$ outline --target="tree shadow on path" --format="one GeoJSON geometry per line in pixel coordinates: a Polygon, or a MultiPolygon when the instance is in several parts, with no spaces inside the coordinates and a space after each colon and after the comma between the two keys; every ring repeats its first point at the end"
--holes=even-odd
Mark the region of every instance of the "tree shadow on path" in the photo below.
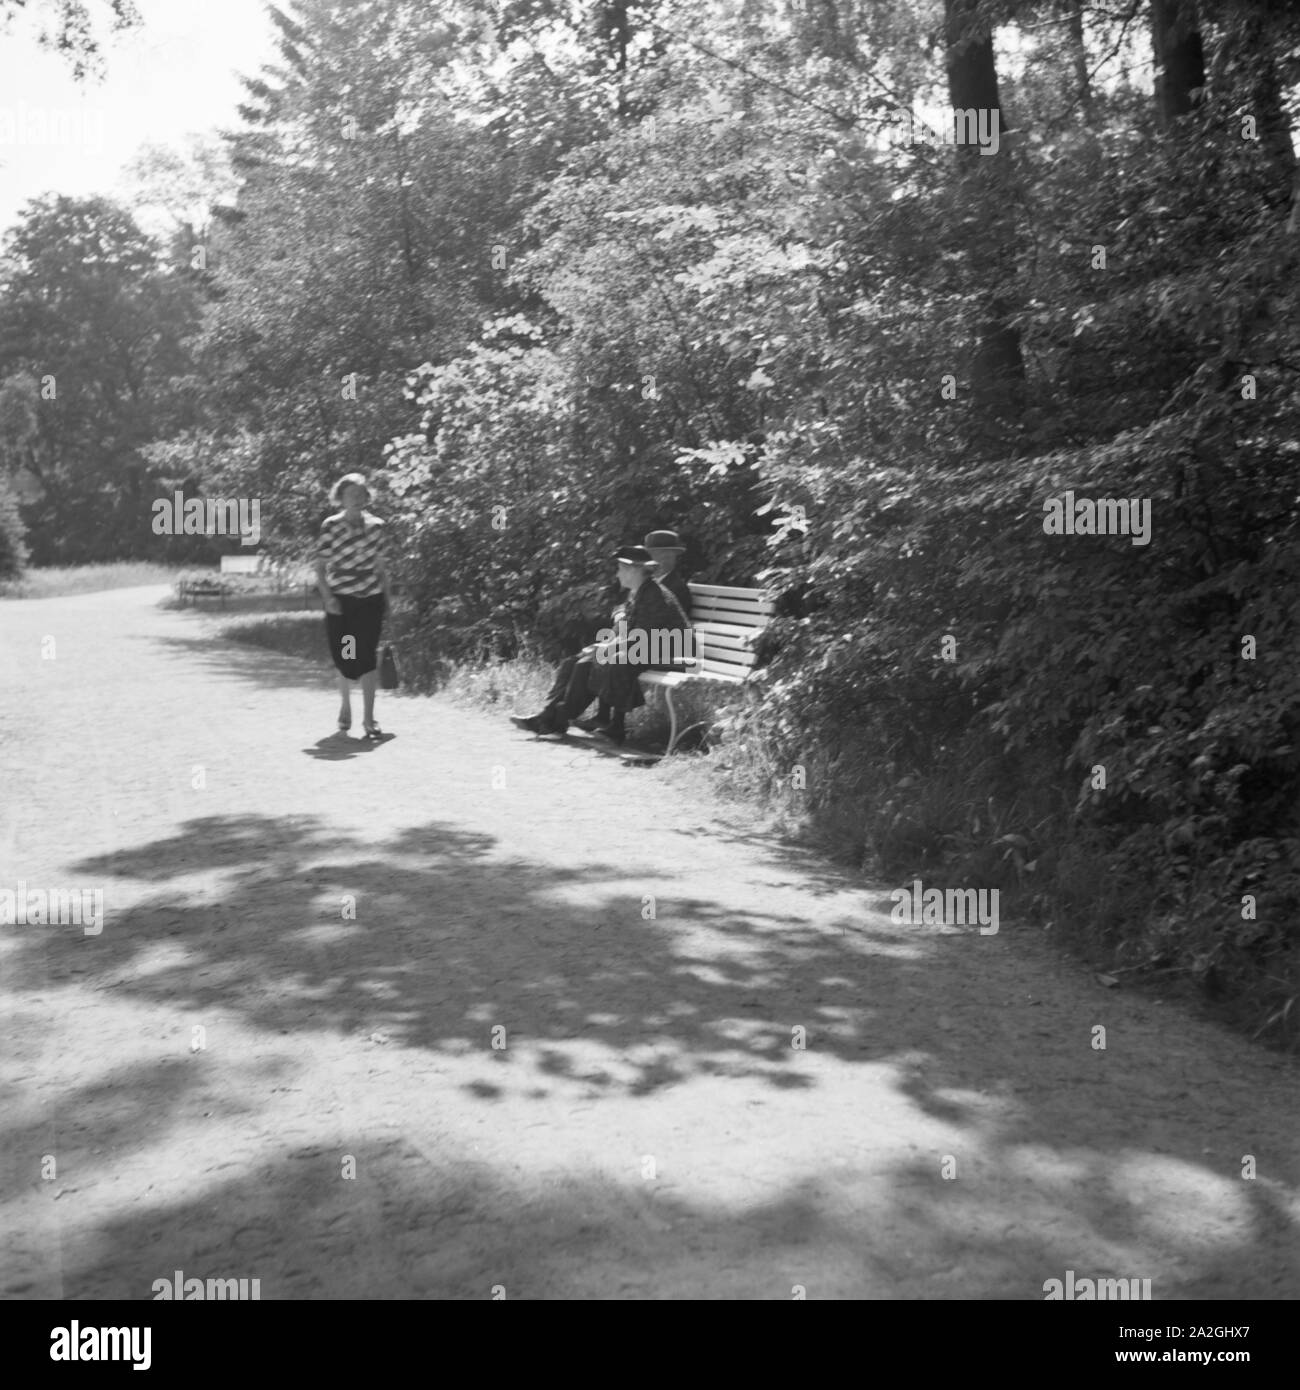
{"type": "MultiPolygon", "coordinates": [[[[900,936],[868,925],[837,931],[727,902],[725,890],[675,900],[665,891],[653,921],[618,863],[565,868],[504,855],[491,836],[432,821],[375,844],[345,836],[318,819],[247,816],[193,819],[176,836],[77,863],[79,875],[136,879],[157,887],[90,941],[58,934],[13,953],[10,987],[35,991],[73,982],[189,1019],[232,1014],[265,1034],[364,1041],[378,1034],[486,1113],[517,1094],[553,1098],[552,1124],[562,1125],[566,1104],[623,1103],[694,1083],[748,1084],[753,1105],[825,1087],[829,1065],[863,1067],[864,1085],[881,1086],[881,1066],[891,1068],[890,1103],[917,1117],[917,1156],[865,1177],[874,1207],[832,1217],[822,1183],[855,1169],[853,1146],[829,1140],[824,1173],[737,1213],[677,1194],[639,1196],[637,1184],[582,1177],[546,1193],[455,1151],[431,1154],[403,1136],[364,1139],[371,1186],[340,1184],[336,1153],[308,1154],[309,1165],[234,1174],[197,1196],[108,1221],[64,1255],[68,1296],[149,1297],[147,1283],[191,1262],[197,1274],[266,1276],[265,1296],[488,1296],[492,1282],[540,1296],[600,1296],[583,1267],[622,1270],[624,1296],[664,1288],[663,1271],[681,1268],[684,1296],[760,1296],[762,1260],[769,1261],[772,1297],[789,1297],[790,1284],[830,1278],[838,1296],[1038,1296],[1042,1281],[1065,1272],[1143,1274],[1087,1268],[1088,1249],[1135,1239],[1177,1261],[1182,1297],[1244,1281],[1257,1290],[1266,1249],[1280,1297],[1295,1292],[1294,1153],[1259,1152],[1267,1182],[1238,1182],[1233,1231],[1200,1245],[1169,1225],[1168,1193],[1133,1200],[1132,1157],[1141,1150],[1194,1201],[1206,1183],[1225,1186],[1255,1139],[1227,1132],[1231,1150],[1209,1159],[1197,1086],[1227,1083],[1226,1068],[1175,1042],[1128,1071],[1088,1048],[1088,1028],[1102,1021],[1122,1037],[1137,1005],[1068,991],[1031,1003],[989,994],[997,967],[980,965],[982,992],[972,988],[973,952],[1014,962],[1013,933],[900,936]],[[929,1142],[939,1124],[965,1135],[964,1172],[989,1182],[943,1182],[929,1142]],[[1026,1230],[1037,1204],[1068,1204],[1081,1226],[1026,1230]],[[199,870],[218,886],[195,901],[176,885],[199,870]],[[972,1291],[959,1275],[974,1260],[988,1285],[972,1291]],[[1129,1117],[1131,1128],[1098,1127],[1103,1108],[1129,1117]],[[509,1037],[508,1062],[491,1051],[495,1026],[509,1037]],[[808,1242],[820,1242],[819,1270],[807,1271],[808,1242]],[[807,1051],[790,1046],[794,1027],[807,1029],[807,1051]]],[[[153,1065],[112,1080],[127,1114],[165,1105],[177,1078],[153,1065]]],[[[73,1093],[56,1101],[61,1111],[86,1101],[73,1093]]],[[[798,871],[774,855],[773,872],[798,871]]]]}

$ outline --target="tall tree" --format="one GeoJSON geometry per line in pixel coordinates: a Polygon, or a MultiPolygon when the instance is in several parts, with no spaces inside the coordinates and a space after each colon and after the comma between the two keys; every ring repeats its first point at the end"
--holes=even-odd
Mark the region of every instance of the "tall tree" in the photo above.
{"type": "Polygon", "coordinates": [[[971,371],[972,385],[979,410],[992,419],[1013,418],[1022,403],[1025,374],[1019,331],[1009,322],[1013,304],[1003,286],[1013,273],[1015,229],[1006,200],[1011,181],[1007,170],[1011,155],[999,91],[991,24],[979,0],[945,0],[946,69],[949,100],[954,111],[982,113],[1000,132],[998,151],[989,157],[974,141],[957,145],[959,195],[973,233],[968,246],[982,283],[977,292],[981,299],[971,371]]]}
{"type": "MultiPolygon", "coordinates": [[[[241,183],[233,207],[219,212],[211,243],[218,268],[201,353],[218,386],[210,398],[211,429],[225,422],[232,432],[231,462],[258,470],[244,484],[269,500],[281,536],[317,524],[322,482],[333,472],[379,466],[387,440],[415,417],[405,396],[407,377],[420,363],[442,361],[461,349],[489,311],[515,302],[509,279],[520,250],[516,221],[533,189],[524,170],[537,149],[524,139],[514,149],[499,127],[514,114],[494,97],[490,45],[457,9],[435,9],[419,0],[364,0],[344,10],[326,0],[297,0],[272,16],[280,32],[281,63],[249,81],[243,128],[230,139],[231,160],[241,183]],[[260,439],[256,451],[245,448],[246,432],[260,439]]],[[[205,436],[195,436],[196,458],[210,454],[205,436]]]]}
{"type": "Polygon", "coordinates": [[[1083,0],[1062,0],[1066,23],[1065,30],[1075,86],[1075,95],[1086,124],[1091,125],[1094,119],[1092,84],[1084,26],[1084,9],[1083,0]]]}
{"type": "Polygon", "coordinates": [[[198,326],[194,287],[163,264],[159,247],[139,229],[125,210],[105,199],[48,196],[29,205],[6,241],[4,278],[0,286],[0,378],[34,377],[40,384],[36,437],[27,441],[27,462],[45,493],[26,510],[36,562],[150,553],[152,546],[147,507],[153,479],[140,451],[148,441],[184,422],[188,405],[178,383],[190,365],[186,341],[198,326]]]}
{"type": "Polygon", "coordinates": [[[1155,96],[1157,115],[1162,125],[1167,128],[1192,110],[1198,94],[1205,86],[1206,77],[1204,45],[1194,0],[1151,0],[1150,11],[1152,46],[1155,68],[1155,96]]]}

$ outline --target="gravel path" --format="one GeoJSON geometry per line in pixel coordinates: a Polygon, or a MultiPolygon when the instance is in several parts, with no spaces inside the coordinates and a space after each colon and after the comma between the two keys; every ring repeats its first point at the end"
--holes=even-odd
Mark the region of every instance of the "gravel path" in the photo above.
{"type": "Polygon", "coordinates": [[[1297,1066],[1165,1004],[1103,987],[1014,922],[996,934],[891,923],[889,893],[734,824],[650,771],[522,735],[503,722],[432,699],[381,699],[379,717],[398,737],[374,750],[334,738],[330,670],[214,641],[212,620],[157,609],[158,588],[0,604],[0,888],[103,889],[103,931],[34,924],[0,926],[0,1297],[150,1298],[160,1278],[259,1278],[260,1297],[606,1298],[896,1298],[1040,1298],[1049,1278],[1150,1278],[1154,1299],[1300,1294],[1297,1066]]]}

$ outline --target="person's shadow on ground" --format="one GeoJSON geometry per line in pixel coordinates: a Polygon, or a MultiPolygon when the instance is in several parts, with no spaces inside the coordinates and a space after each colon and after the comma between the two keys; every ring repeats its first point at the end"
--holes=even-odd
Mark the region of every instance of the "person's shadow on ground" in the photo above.
{"type": "Polygon", "coordinates": [[[320,760],[337,761],[372,752],[393,739],[395,735],[386,733],[377,741],[352,738],[336,732],[318,740],[314,745],[300,750],[308,756],[320,760]]]}

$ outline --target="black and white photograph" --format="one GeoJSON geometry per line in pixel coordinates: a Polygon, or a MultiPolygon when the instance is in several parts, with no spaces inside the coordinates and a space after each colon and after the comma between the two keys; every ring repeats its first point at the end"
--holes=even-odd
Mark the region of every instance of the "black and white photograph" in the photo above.
{"type": "Polygon", "coordinates": [[[927,1309],[978,1304],[1004,1344],[1063,1350],[1085,1372],[1128,1362],[1281,1366],[1260,1339],[1300,1294],[1300,3],[1249,0],[0,0],[0,1320],[45,1369],[80,1360],[171,1375],[237,1360],[263,1303],[326,1333],[339,1300],[406,1329],[414,1302],[879,1302],[902,1307],[882,1346],[969,1370],[927,1309]],[[198,1342],[171,1302],[219,1302],[198,1342]]]}

